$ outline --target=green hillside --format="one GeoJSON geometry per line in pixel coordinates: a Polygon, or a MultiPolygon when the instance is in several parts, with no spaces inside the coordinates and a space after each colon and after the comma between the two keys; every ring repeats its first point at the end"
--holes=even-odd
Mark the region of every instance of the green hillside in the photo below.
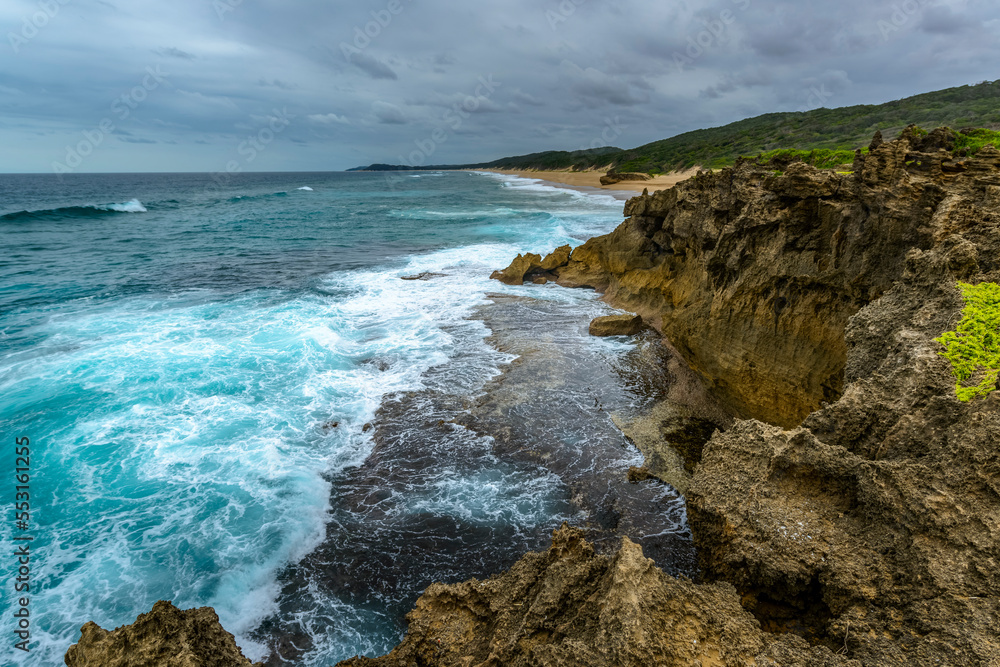
{"type": "MultiPolygon", "coordinates": [[[[999,80],[943,90],[877,105],[866,105],[801,112],[767,114],[716,128],[697,130],[628,150],[614,149],[569,152],[551,151],[507,158],[485,163],[429,167],[435,168],[580,169],[613,169],[617,171],[658,173],[699,166],[714,168],[732,165],[739,156],[773,155],[779,152],[800,157],[822,168],[852,163],[854,149],[867,146],[876,131],[880,129],[887,138],[894,137],[906,126],[913,123],[925,128],[945,126],[957,129],[974,128],[1000,129],[1000,84],[999,80]]],[[[974,149],[997,138],[996,132],[960,135],[957,146],[974,149]]],[[[406,167],[379,166],[383,168],[410,169],[406,167]]]]}

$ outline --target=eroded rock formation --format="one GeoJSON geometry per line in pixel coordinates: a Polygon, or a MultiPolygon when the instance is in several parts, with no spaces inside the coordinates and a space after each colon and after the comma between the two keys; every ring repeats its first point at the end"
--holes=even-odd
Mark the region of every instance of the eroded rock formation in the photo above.
{"type": "Polygon", "coordinates": [[[428,588],[408,617],[408,635],[391,654],[375,659],[357,658],[339,663],[339,667],[376,667],[430,665],[445,667],[521,667],[545,665],[625,667],[770,664],[857,665],[824,648],[814,648],[794,635],[774,636],[762,632],[756,620],[742,609],[734,589],[727,584],[698,585],[665,575],[627,537],[615,556],[598,556],[581,531],[565,526],[554,533],[551,549],[544,553],[529,553],[504,574],[484,581],[473,580],[453,585],[435,584],[428,588]]]}
{"type": "Polygon", "coordinates": [[[64,660],[68,667],[133,667],[137,666],[162,667],[256,667],[242,653],[236,644],[233,635],[223,629],[214,610],[208,607],[181,611],[165,600],[155,604],[150,612],[139,616],[135,623],[108,632],[91,621],[83,626],[81,640],[69,648],[64,660]]]}

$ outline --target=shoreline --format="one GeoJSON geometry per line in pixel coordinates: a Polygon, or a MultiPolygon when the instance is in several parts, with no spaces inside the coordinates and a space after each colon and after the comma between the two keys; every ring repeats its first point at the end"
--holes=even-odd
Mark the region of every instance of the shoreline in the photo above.
{"type": "Polygon", "coordinates": [[[693,176],[699,171],[696,167],[685,171],[665,174],[643,181],[626,181],[611,185],[602,185],[599,179],[607,173],[603,171],[528,170],[490,169],[477,169],[469,171],[488,172],[541,180],[548,184],[571,189],[595,189],[612,193],[621,193],[629,195],[642,193],[645,188],[651,192],[670,188],[693,176]]]}

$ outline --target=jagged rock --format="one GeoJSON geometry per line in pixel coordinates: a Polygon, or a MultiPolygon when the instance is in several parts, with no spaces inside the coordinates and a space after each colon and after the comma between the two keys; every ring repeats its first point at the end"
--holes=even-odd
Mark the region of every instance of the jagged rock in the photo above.
{"type": "Polygon", "coordinates": [[[355,658],[339,663],[339,667],[396,667],[426,665],[449,667],[607,666],[622,667],[777,664],[768,661],[773,654],[787,657],[785,664],[845,666],[858,664],[794,638],[766,636],[752,616],[743,610],[732,587],[727,584],[697,585],[687,580],[668,577],[643,555],[641,548],[626,538],[615,556],[600,556],[583,538],[583,531],[564,526],[555,532],[549,552],[527,554],[507,572],[484,581],[473,580],[453,585],[434,584],[425,591],[407,618],[408,632],[403,642],[388,655],[376,659],[355,658]]]}
{"type": "Polygon", "coordinates": [[[542,260],[541,264],[541,268],[546,271],[551,271],[564,266],[569,262],[572,250],[570,245],[565,245],[556,249],[542,260]]]}
{"type": "Polygon", "coordinates": [[[502,271],[496,271],[491,275],[491,279],[496,279],[508,285],[523,285],[525,279],[531,272],[541,270],[542,259],[540,255],[530,253],[523,255],[519,254],[507,268],[502,271]]]}
{"type": "Polygon", "coordinates": [[[869,146],[869,152],[873,152],[883,145],[885,143],[883,135],[880,130],[875,133],[872,141],[869,146]]]}
{"type": "Polygon", "coordinates": [[[496,271],[491,275],[491,279],[496,279],[510,285],[522,285],[529,280],[536,284],[544,284],[555,279],[555,275],[552,271],[567,264],[571,255],[572,250],[569,244],[558,248],[543,259],[537,254],[518,255],[510,265],[502,271],[496,271]]]}
{"type": "MultiPolygon", "coordinates": [[[[907,251],[934,245],[933,218],[956,201],[982,199],[982,191],[997,181],[1000,154],[984,148],[974,160],[961,160],[961,174],[945,170],[946,152],[922,153],[914,150],[907,137],[877,145],[869,155],[857,154],[855,174],[846,175],[796,162],[781,176],[752,160],[742,160],[732,169],[702,173],[670,189],[634,198],[626,204],[626,221],[610,234],[592,239],[574,250],[567,265],[554,270],[560,286],[597,288],[610,304],[642,315],[645,321],[662,331],[687,360],[710,383],[735,414],[792,427],[825,402],[835,401],[843,392],[847,348],[843,334],[849,318],[891,288],[902,275],[907,251]]],[[[911,138],[931,150],[948,144],[949,129],[911,138]]]]}
{"type": "Polygon", "coordinates": [[[604,316],[596,318],[590,323],[589,330],[590,335],[601,337],[625,335],[634,335],[640,333],[645,327],[641,316],[628,314],[629,315],[618,315],[604,316]]]}
{"type": "Polygon", "coordinates": [[[214,610],[208,607],[181,611],[165,600],[155,604],[150,612],[140,615],[134,624],[107,631],[90,621],[83,626],[80,641],[69,648],[65,656],[65,664],[70,667],[260,667],[260,663],[253,663],[242,654],[232,634],[223,629],[214,610]]]}

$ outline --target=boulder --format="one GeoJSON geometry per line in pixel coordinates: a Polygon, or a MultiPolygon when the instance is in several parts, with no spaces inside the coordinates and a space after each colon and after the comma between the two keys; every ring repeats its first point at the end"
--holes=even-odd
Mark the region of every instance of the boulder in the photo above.
{"type": "Polygon", "coordinates": [[[642,317],[638,315],[627,314],[625,315],[614,315],[595,318],[591,323],[589,329],[590,335],[602,337],[611,336],[625,336],[639,334],[645,327],[642,317]]]}

